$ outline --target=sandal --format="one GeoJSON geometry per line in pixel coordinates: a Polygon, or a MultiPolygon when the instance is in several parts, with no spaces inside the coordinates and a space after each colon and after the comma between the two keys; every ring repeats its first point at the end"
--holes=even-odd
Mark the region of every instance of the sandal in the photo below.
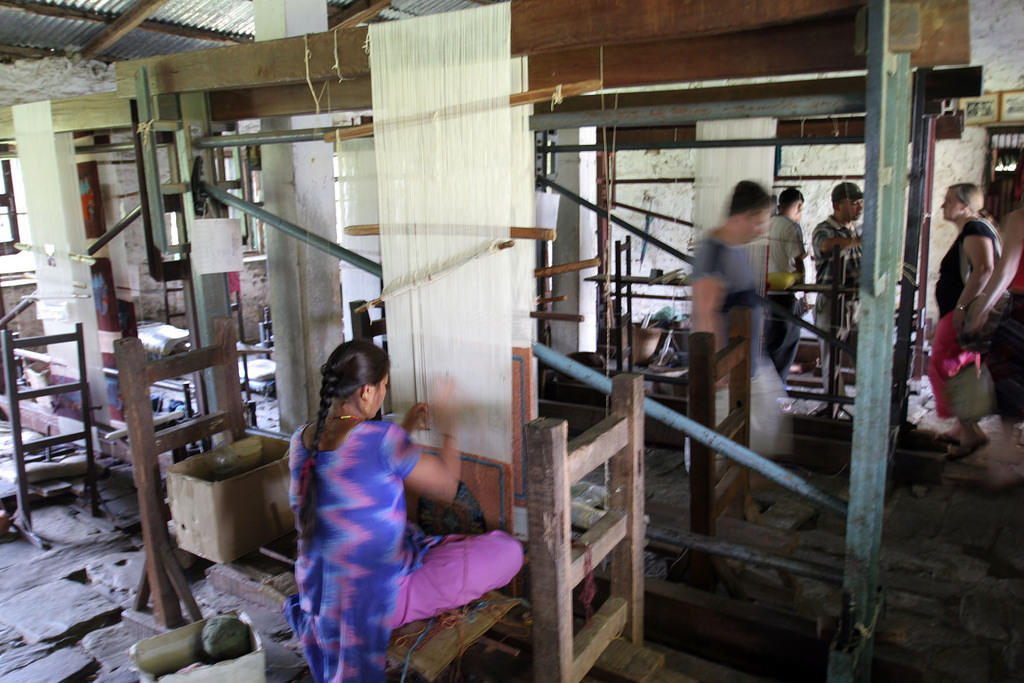
{"type": "Polygon", "coordinates": [[[963,443],[959,445],[950,447],[947,451],[946,461],[956,461],[967,457],[974,453],[989,443],[989,437],[984,436],[976,442],[970,443],[963,443]]]}

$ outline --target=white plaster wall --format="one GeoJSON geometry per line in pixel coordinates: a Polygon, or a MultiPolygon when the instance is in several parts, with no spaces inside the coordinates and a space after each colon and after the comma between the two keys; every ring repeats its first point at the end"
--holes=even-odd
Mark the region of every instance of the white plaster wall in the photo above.
{"type": "Polygon", "coordinates": [[[4,106],[53,99],[60,99],[117,90],[114,65],[91,60],[75,64],[63,56],[40,59],[26,59],[7,64],[0,64],[0,106],[4,106]]]}
{"type": "MultiPolygon", "coordinates": [[[[1024,89],[1024,52],[1021,48],[1021,38],[1024,34],[1024,2],[1020,0],[972,0],[970,4],[971,38],[971,63],[983,67],[983,90],[989,92],[1024,89]]],[[[932,222],[928,269],[929,287],[927,302],[928,315],[937,320],[937,309],[934,298],[934,284],[937,280],[939,263],[956,236],[956,227],[942,220],[941,205],[946,187],[957,182],[971,182],[982,185],[987,181],[986,150],[988,143],[986,128],[979,126],[967,126],[959,140],[937,141],[935,154],[933,195],[931,208],[932,222]]]]}
{"type": "Polygon", "coordinates": [[[984,66],[984,91],[996,91],[1024,89],[1024,52],[1021,48],[1021,39],[1024,34],[1024,2],[1020,0],[970,0],[971,52],[972,64],[984,66]]]}
{"type": "MultiPolygon", "coordinates": [[[[618,184],[615,188],[615,201],[686,221],[693,221],[694,195],[694,184],[689,180],[669,183],[618,184]]],[[[678,150],[617,151],[615,175],[617,179],[659,178],[676,180],[693,178],[695,174],[695,150],[678,150]]],[[[652,269],[659,269],[667,273],[681,268],[689,273],[689,267],[680,260],[654,247],[648,247],[644,254],[641,240],[633,235],[631,243],[632,271],[634,275],[649,275],[652,269]]],[[[692,253],[696,244],[694,228],[654,217],[650,223],[650,235],[687,253],[692,253]]],[[[688,312],[688,303],[635,298],[633,302],[633,318],[638,321],[669,304],[688,312]]],[[[645,214],[620,208],[611,212],[639,229],[646,229],[645,214]]],[[[667,287],[637,288],[633,291],[665,296],[682,295],[685,291],[667,287]]],[[[614,242],[631,236],[625,229],[612,225],[612,258],[614,258],[614,242]]]]}

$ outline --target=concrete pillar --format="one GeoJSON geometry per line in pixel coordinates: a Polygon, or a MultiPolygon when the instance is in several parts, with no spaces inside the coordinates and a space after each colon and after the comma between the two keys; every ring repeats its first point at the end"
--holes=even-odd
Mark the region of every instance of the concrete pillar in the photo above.
{"type": "MultiPolygon", "coordinates": [[[[102,407],[102,413],[93,416],[105,418],[107,402],[95,307],[92,298],[90,266],[69,259],[69,253],[84,254],[87,250],[72,135],[68,133],[55,134],[53,130],[50,101],[13,106],[15,136],[24,184],[30,234],[21,234],[22,241],[32,244],[41,301],[36,305],[36,316],[42,320],[46,335],[74,332],[75,323],[82,322],[91,404],[102,407]],[[90,298],[71,298],[73,294],[87,294],[90,298]],[[75,283],[83,284],[86,288],[74,287],[75,283]]],[[[55,360],[51,373],[78,379],[77,349],[74,344],[61,344],[37,351],[49,353],[55,360]]],[[[75,431],[70,425],[66,431],[75,431]]]]}
{"type": "MultiPolygon", "coordinates": [[[[579,312],[585,318],[578,326],[578,347],[580,351],[595,351],[598,337],[597,320],[598,290],[595,284],[582,281],[594,271],[584,271],[576,274],[579,281],[579,312]]],[[[598,255],[599,246],[597,235],[597,215],[589,209],[581,206],[577,207],[579,216],[578,248],[581,258],[591,258],[598,255]]],[[[596,153],[584,153],[580,155],[579,170],[579,178],[580,196],[593,203],[597,203],[597,160],[596,153]]],[[[596,144],[597,128],[580,128],[579,135],[579,144],[596,144]]]]}
{"type": "MultiPolygon", "coordinates": [[[[282,432],[290,432],[314,414],[319,403],[320,367],[332,349],[343,340],[339,267],[336,259],[268,227],[266,236],[271,310],[274,324],[275,356],[278,367],[276,382],[282,432]]],[[[289,145],[267,145],[262,148],[263,185],[265,209],[332,241],[337,241],[333,147],[324,141],[289,145]]],[[[326,0],[254,0],[256,40],[266,40],[327,30],[326,0]]],[[[263,119],[262,130],[329,126],[329,116],[263,119]]]]}
{"type": "MultiPolygon", "coordinates": [[[[376,162],[373,138],[343,141],[337,159],[339,190],[339,213],[341,226],[372,224],[378,223],[378,204],[376,162]]],[[[349,302],[356,300],[371,300],[379,296],[381,289],[381,279],[342,261],[341,266],[342,309],[344,318],[344,333],[346,339],[352,339],[352,328],[349,302]]],[[[375,262],[380,262],[380,238],[376,236],[352,236],[341,234],[340,241],[341,245],[375,262]]],[[[371,310],[371,317],[376,317],[376,313],[371,310]]]]}

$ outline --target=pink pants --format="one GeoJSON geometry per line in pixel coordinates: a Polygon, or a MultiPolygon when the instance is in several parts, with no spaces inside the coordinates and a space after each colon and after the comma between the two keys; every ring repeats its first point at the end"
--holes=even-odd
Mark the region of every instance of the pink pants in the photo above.
{"type": "Polygon", "coordinates": [[[443,611],[462,606],[491,590],[505,586],[519,571],[523,562],[522,544],[504,531],[494,531],[480,535],[452,535],[425,553],[420,569],[402,577],[395,610],[391,618],[391,629],[416,620],[430,618],[443,611]]]}
{"type": "Polygon", "coordinates": [[[955,375],[965,366],[979,361],[980,354],[962,349],[956,341],[956,334],[952,320],[954,313],[950,312],[941,318],[937,326],[932,342],[928,368],[928,375],[931,382],[935,399],[937,415],[942,419],[955,416],[947,399],[945,387],[947,380],[955,375]]]}

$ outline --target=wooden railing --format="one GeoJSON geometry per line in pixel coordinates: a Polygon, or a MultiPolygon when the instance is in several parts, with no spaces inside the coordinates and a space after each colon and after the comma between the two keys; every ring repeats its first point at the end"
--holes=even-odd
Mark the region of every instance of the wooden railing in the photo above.
{"type": "MultiPolygon", "coordinates": [[[[704,332],[692,333],[689,339],[689,417],[742,445],[749,445],[751,360],[751,311],[747,308],[733,308],[729,317],[730,338],[724,348],[717,350],[714,334],[704,332]],[[729,411],[719,423],[715,418],[716,394],[720,381],[728,376],[729,411]]],[[[718,471],[715,452],[694,440],[690,441],[690,531],[708,536],[714,536],[716,519],[741,496],[744,507],[749,502],[748,470],[727,460],[722,471],[718,471]]],[[[708,555],[694,552],[690,564],[690,580],[694,585],[710,589],[714,582],[712,562],[708,555]]]]}
{"type": "Polygon", "coordinates": [[[644,493],[643,456],[643,384],[640,375],[619,375],[613,379],[612,410],[608,417],[570,442],[565,419],[540,418],[527,425],[527,463],[529,530],[529,559],[533,621],[533,655],[534,681],[543,682],[575,683],[583,679],[608,645],[620,632],[635,645],[643,645],[643,549],[645,530],[643,515],[644,493]],[[607,461],[609,468],[607,512],[574,543],[571,536],[570,489],[571,485],[607,461]],[[610,595],[579,633],[573,636],[572,591],[603,558],[610,555],[610,595]]]}

